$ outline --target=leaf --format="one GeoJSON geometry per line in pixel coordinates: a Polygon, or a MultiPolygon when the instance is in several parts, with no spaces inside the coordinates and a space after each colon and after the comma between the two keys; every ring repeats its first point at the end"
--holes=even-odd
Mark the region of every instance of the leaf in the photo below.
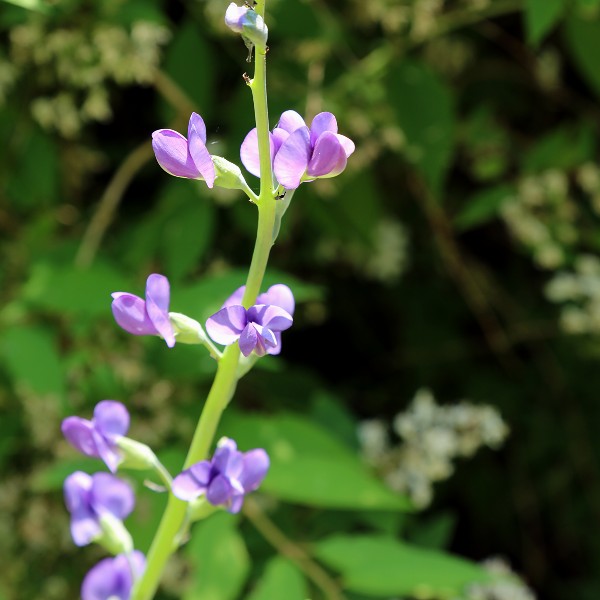
{"type": "Polygon", "coordinates": [[[30,10],[43,13],[47,13],[49,10],[49,6],[41,0],[2,0],[3,2],[24,8],[30,10]]]}
{"type": "Polygon", "coordinates": [[[0,356],[16,386],[38,395],[47,395],[54,396],[59,402],[64,402],[65,396],[65,386],[63,366],[54,339],[49,330],[36,326],[20,326],[5,330],[0,341],[0,356]]]}
{"type": "Polygon", "coordinates": [[[488,581],[490,577],[482,568],[464,559],[443,552],[416,547],[383,535],[366,535],[360,536],[338,535],[317,543],[314,548],[315,555],[329,567],[342,573],[344,587],[348,590],[375,596],[409,595],[424,599],[431,598],[449,599],[457,595],[468,583],[488,581]]]}
{"type": "Polygon", "coordinates": [[[182,600],[235,600],[242,590],[250,568],[250,560],[242,538],[236,528],[237,518],[227,513],[218,513],[196,525],[191,540],[186,549],[187,555],[193,565],[192,580],[190,587],[182,596],[182,600]]]}
{"type": "Polygon", "coordinates": [[[597,95],[600,95],[600,71],[598,68],[597,58],[600,53],[600,20],[596,19],[585,19],[573,13],[566,21],[565,26],[565,35],[567,43],[567,49],[571,55],[575,65],[582,75],[593,89],[597,95]]]}
{"type": "Polygon", "coordinates": [[[498,213],[503,204],[513,198],[515,191],[511,185],[501,185],[478,192],[469,198],[463,208],[455,218],[455,225],[459,231],[465,231],[486,223],[493,219],[498,213]]]}
{"type": "MultiPolygon", "coordinates": [[[[165,73],[187,94],[205,120],[210,113],[213,101],[214,75],[214,65],[219,63],[213,57],[211,48],[200,34],[201,29],[198,24],[188,19],[179,26],[176,34],[166,53],[164,64],[165,73]],[[194,63],[194,75],[190,76],[190,62],[194,63]]],[[[173,107],[165,104],[161,105],[165,121],[169,121],[176,113],[173,107]]],[[[211,132],[211,129],[207,122],[207,129],[211,132]]],[[[183,134],[187,136],[187,127],[183,134]]]]}
{"type": "Polygon", "coordinates": [[[350,509],[408,510],[412,507],[406,498],[394,493],[373,475],[354,453],[326,430],[304,417],[290,414],[281,414],[271,417],[228,413],[225,417],[221,429],[222,433],[236,440],[242,449],[261,447],[267,451],[271,460],[270,469],[261,489],[289,502],[329,508],[350,509]]]}
{"type": "Polygon", "coordinates": [[[306,583],[304,577],[295,565],[285,558],[279,556],[272,559],[267,565],[263,576],[246,600],[306,600],[308,592],[306,583]]]}
{"type": "Polygon", "coordinates": [[[565,0],[526,0],[524,15],[528,42],[535,47],[546,37],[558,23],[567,8],[567,4],[565,0]]]}
{"type": "Polygon", "coordinates": [[[455,121],[453,98],[448,88],[431,70],[415,62],[405,62],[390,70],[388,85],[389,101],[406,139],[405,157],[419,169],[435,195],[440,192],[452,155],[454,145],[455,121]]]}
{"type": "Polygon", "coordinates": [[[127,291],[131,285],[115,267],[106,262],[96,261],[93,266],[88,269],[78,269],[70,265],[57,265],[45,262],[39,263],[33,266],[31,276],[23,291],[23,298],[38,308],[59,314],[80,315],[95,317],[102,315],[110,315],[111,293],[117,291],[127,291]]]}

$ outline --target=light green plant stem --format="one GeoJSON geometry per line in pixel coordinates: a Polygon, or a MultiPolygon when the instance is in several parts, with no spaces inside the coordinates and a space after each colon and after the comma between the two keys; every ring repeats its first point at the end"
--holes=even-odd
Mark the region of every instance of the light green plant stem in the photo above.
{"type": "MultiPolygon", "coordinates": [[[[247,280],[243,302],[244,306],[251,306],[255,301],[261,287],[269,256],[275,219],[275,202],[272,192],[272,176],[270,156],[268,116],[266,89],[266,58],[264,54],[257,53],[255,61],[255,77],[249,84],[252,91],[259,145],[261,184],[258,206],[258,218],[257,237],[247,280]]],[[[185,463],[184,468],[207,458],[223,411],[231,399],[237,384],[237,369],[240,356],[239,346],[234,344],[227,347],[219,361],[217,372],[198,423],[185,463]]],[[[187,504],[170,494],[166,508],[148,554],[145,572],[136,584],[132,593],[132,600],[151,600],[156,593],[166,562],[176,548],[176,540],[185,520],[187,504]]],[[[259,6],[264,16],[264,0],[259,6]]]]}

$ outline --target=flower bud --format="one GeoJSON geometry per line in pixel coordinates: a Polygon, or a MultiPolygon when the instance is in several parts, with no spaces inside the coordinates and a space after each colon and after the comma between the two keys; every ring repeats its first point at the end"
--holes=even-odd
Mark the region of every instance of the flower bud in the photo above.
{"type": "Polygon", "coordinates": [[[252,9],[246,6],[239,7],[233,1],[227,9],[225,16],[225,22],[227,26],[235,32],[241,33],[246,45],[254,45],[260,52],[265,52],[268,35],[268,29],[262,17],[252,9]]]}
{"type": "Polygon", "coordinates": [[[117,443],[123,458],[120,467],[135,470],[141,470],[154,469],[156,465],[157,460],[155,455],[151,448],[146,445],[126,437],[120,437],[117,443]]]}
{"type": "Polygon", "coordinates": [[[122,521],[110,513],[106,512],[101,515],[99,520],[102,531],[101,535],[95,541],[102,546],[108,551],[113,554],[130,553],[133,549],[133,543],[132,538],[122,521]]]}
{"type": "Polygon", "coordinates": [[[207,338],[202,326],[197,321],[181,313],[169,312],[169,318],[175,334],[177,343],[194,344],[204,344],[207,338]]]}
{"type": "Polygon", "coordinates": [[[247,190],[248,186],[239,167],[233,163],[219,156],[214,156],[212,157],[216,175],[215,186],[227,189],[247,190]]]}

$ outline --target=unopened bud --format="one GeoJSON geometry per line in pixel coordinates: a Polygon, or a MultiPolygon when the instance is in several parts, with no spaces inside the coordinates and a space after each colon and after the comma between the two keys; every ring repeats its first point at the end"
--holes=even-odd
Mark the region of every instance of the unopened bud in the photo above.
{"type": "Polygon", "coordinates": [[[227,9],[225,16],[225,22],[228,27],[234,31],[241,34],[247,46],[254,45],[260,52],[265,52],[268,35],[268,29],[262,17],[252,9],[246,6],[239,7],[233,1],[227,9]]]}
{"type": "Polygon", "coordinates": [[[170,312],[169,315],[170,321],[175,333],[177,343],[194,344],[204,344],[206,339],[206,335],[201,325],[195,320],[181,313],[170,312]]]}
{"type": "Polygon", "coordinates": [[[123,468],[135,470],[141,470],[154,469],[156,464],[156,457],[151,448],[146,445],[126,437],[122,437],[117,440],[117,445],[121,451],[123,459],[119,466],[123,468]]]}

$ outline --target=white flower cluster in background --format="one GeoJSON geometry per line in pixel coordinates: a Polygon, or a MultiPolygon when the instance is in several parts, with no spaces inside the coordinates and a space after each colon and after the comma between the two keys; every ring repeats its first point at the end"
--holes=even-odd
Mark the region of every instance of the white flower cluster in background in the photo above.
{"type": "MultiPolygon", "coordinates": [[[[12,28],[10,32],[10,59],[19,76],[34,84],[41,91],[31,104],[32,115],[45,129],[57,129],[64,137],[75,137],[83,124],[90,121],[104,121],[112,115],[109,96],[110,82],[122,85],[151,83],[160,60],[162,47],[168,40],[170,34],[166,27],[156,23],[139,21],[128,27],[96,21],[88,27],[80,26],[54,28],[35,15],[28,21],[12,28]]],[[[16,77],[14,71],[11,75],[13,84],[16,77]]]]}
{"type": "Polygon", "coordinates": [[[576,334],[589,333],[596,334],[600,333],[600,258],[590,255],[581,255],[576,258],[573,271],[562,271],[556,274],[546,287],[545,292],[548,299],[554,303],[563,304],[560,321],[561,326],[566,333],[576,334]]]}
{"type": "Polygon", "coordinates": [[[534,593],[526,586],[510,568],[507,562],[500,558],[494,557],[485,561],[482,566],[494,577],[494,581],[483,584],[474,584],[469,586],[464,595],[459,598],[453,598],[453,600],[536,600],[534,593]]]}
{"type": "Polygon", "coordinates": [[[394,490],[408,495],[417,507],[423,508],[429,505],[433,497],[433,483],[449,478],[454,470],[454,459],[471,456],[482,446],[497,448],[502,444],[508,434],[508,428],[496,409],[488,405],[476,405],[464,400],[454,405],[438,406],[432,393],[426,389],[421,389],[416,394],[409,408],[394,418],[393,429],[401,440],[399,444],[393,444],[390,440],[388,424],[379,420],[370,420],[360,423],[358,433],[364,457],[381,475],[387,484],[394,490]]]}

